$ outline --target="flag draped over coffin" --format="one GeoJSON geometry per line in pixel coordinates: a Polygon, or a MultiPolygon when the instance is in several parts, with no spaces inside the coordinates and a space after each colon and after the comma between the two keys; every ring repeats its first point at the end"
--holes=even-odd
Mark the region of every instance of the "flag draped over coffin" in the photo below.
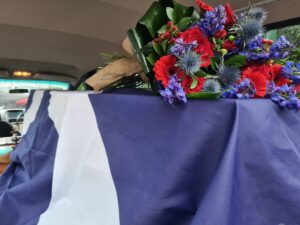
{"type": "Polygon", "coordinates": [[[269,100],[260,100],[238,101],[233,100],[217,101],[192,101],[186,105],[171,106],[154,96],[111,94],[98,94],[63,92],[46,92],[38,91],[31,95],[25,119],[23,139],[11,156],[12,162],[0,180],[0,225],[193,225],[257,225],[300,224],[300,138],[300,115],[289,111],[282,111],[269,100]]]}

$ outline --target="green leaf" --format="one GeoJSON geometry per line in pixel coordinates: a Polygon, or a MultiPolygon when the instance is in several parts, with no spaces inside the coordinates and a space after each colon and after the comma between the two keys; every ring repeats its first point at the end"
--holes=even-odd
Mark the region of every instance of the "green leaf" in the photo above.
{"type": "Polygon", "coordinates": [[[147,59],[150,64],[150,65],[154,66],[157,59],[159,58],[157,56],[154,52],[150,54],[147,58],[147,59]]]}
{"type": "Polygon", "coordinates": [[[154,2],[143,17],[142,17],[138,23],[138,25],[141,25],[145,27],[153,39],[156,35],[158,30],[166,23],[168,19],[167,18],[166,9],[158,2],[154,2]]]}
{"type": "Polygon", "coordinates": [[[276,41],[278,37],[278,33],[277,30],[271,30],[267,32],[266,31],[265,37],[266,39],[270,39],[271,40],[276,41]]]}
{"type": "Polygon", "coordinates": [[[227,66],[242,67],[245,65],[246,65],[246,56],[244,56],[237,54],[239,55],[235,55],[230,58],[229,59],[225,61],[225,65],[227,66]]]}
{"type": "Polygon", "coordinates": [[[165,33],[167,28],[167,25],[163,25],[158,31],[157,33],[160,34],[165,33]]]}
{"type": "Polygon", "coordinates": [[[278,64],[285,65],[286,61],[282,59],[278,59],[280,60],[276,60],[275,59],[274,64],[278,64]]]}
{"type": "Polygon", "coordinates": [[[145,55],[149,55],[152,51],[153,53],[153,43],[152,42],[148,42],[146,45],[141,48],[141,52],[145,55]]]}
{"type": "Polygon", "coordinates": [[[162,48],[161,44],[157,43],[153,43],[153,48],[155,51],[159,56],[163,56],[164,54],[163,48],[162,48]]]}
{"type": "Polygon", "coordinates": [[[195,89],[196,88],[198,84],[198,80],[197,77],[193,76],[192,78],[193,80],[190,86],[190,89],[195,89]]]}
{"type": "Polygon", "coordinates": [[[211,58],[210,62],[211,60],[211,68],[215,71],[217,71],[217,59],[213,57],[214,58],[211,58]]]}
{"type": "Polygon", "coordinates": [[[185,17],[185,13],[186,7],[178,3],[175,3],[174,9],[173,12],[173,22],[176,24],[183,18],[185,17]]]}
{"type": "Polygon", "coordinates": [[[200,77],[206,77],[210,75],[208,74],[204,71],[200,69],[196,74],[195,72],[195,76],[200,77]]]}
{"type": "Polygon", "coordinates": [[[194,7],[189,7],[185,9],[184,14],[186,17],[191,17],[195,9],[194,7]]]}
{"type": "Polygon", "coordinates": [[[198,93],[192,93],[187,95],[188,98],[193,99],[216,99],[220,98],[221,94],[222,93],[214,93],[204,92],[200,92],[198,93]]]}
{"type": "Polygon", "coordinates": [[[177,25],[178,27],[181,31],[187,29],[190,24],[192,23],[192,19],[188,17],[184,17],[186,18],[182,18],[177,25]]]}
{"type": "Polygon", "coordinates": [[[167,15],[169,19],[170,20],[174,22],[173,12],[174,12],[173,8],[169,7],[167,7],[166,10],[167,15]]]}
{"type": "Polygon", "coordinates": [[[127,34],[132,46],[132,48],[134,52],[134,54],[138,60],[143,70],[146,74],[150,73],[152,71],[152,67],[149,65],[147,60],[145,56],[141,50],[142,46],[146,45],[145,44],[144,36],[141,31],[140,31],[136,29],[130,29],[127,34]]]}
{"type": "Polygon", "coordinates": [[[165,39],[162,43],[161,45],[164,53],[162,54],[165,55],[167,54],[168,47],[168,44],[169,40],[167,39],[165,39]]]}
{"type": "Polygon", "coordinates": [[[198,21],[200,19],[200,15],[197,10],[193,7],[188,7],[185,11],[185,16],[190,17],[194,23],[195,22],[198,21]]]}

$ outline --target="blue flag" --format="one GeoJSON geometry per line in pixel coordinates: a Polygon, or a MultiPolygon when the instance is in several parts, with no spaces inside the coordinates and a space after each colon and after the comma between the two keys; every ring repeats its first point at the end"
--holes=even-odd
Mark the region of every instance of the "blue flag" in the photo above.
{"type": "Polygon", "coordinates": [[[12,163],[0,178],[0,225],[199,225],[300,225],[300,115],[289,111],[282,111],[269,100],[246,100],[192,101],[185,105],[168,105],[155,96],[112,94],[88,94],[90,93],[36,91],[31,95],[24,123],[24,137],[11,156],[12,163]]]}

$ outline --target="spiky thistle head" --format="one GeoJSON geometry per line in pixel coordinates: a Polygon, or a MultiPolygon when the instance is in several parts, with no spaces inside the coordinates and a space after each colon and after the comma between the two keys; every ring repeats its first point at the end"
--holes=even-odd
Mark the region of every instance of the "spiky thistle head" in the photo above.
{"type": "Polygon", "coordinates": [[[239,25],[241,30],[241,36],[244,42],[244,43],[248,43],[250,41],[258,35],[262,33],[263,31],[263,27],[262,23],[261,23],[256,20],[252,19],[240,21],[239,25]]]}
{"type": "Polygon", "coordinates": [[[268,13],[262,8],[258,7],[254,7],[252,8],[248,11],[247,16],[251,19],[255,20],[261,23],[264,23],[267,18],[268,13]]]}
{"type": "Polygon", "coordinates": [[[241,72],[240,69],[233,67],[222,67],[224,68],[220,68],[218,72],[218,76],[219,76],[221,81],[225,86],[229,86],[234,84],[239,80],[241,76],[241,72]]]}
{"type": "Polygon", "coordinates": [[[205,92],[213,93],[217,93],[221,92],[221,86],[219,82],[215,80],[209,79],[207,80],[206,80],[203,86],[202,91],[205,92]]]}
{"type": "Polygon", "coordinates": [[[198,72],[202,63],[200,59],[200,55],[198,54],[194,51],[187,51],[187,52],[181,55],[176,65],[186,73],[184,74],[191,75],[189,76],[196,74],[194,73],[198,72]]]}

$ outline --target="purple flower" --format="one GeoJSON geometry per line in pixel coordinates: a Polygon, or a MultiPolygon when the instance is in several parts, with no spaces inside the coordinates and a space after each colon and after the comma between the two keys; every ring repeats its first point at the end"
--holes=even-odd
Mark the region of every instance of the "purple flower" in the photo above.
{"type": "Polygon", "coordinates": [[[218,32],[224,29],[226,20],[226,11],[224,7],[220,5],[221,6],[217,6],[213,11],[207,11],[205,14],[204,20],[203,18],[200,22],[201,23],[197,23],[197,25],[206,35],[207,36],[213,36],[218,32]]]}
{"type": "Polygon", "coordinates": [[[288,85],[284,85],[280,87],[276,87],[276,85],[272,81],[268,86],[268,97],[270,97],[272,101],[276,103],[280,108],[285,108],[290,110],[294,110],[296,113],[300,108],[300,100],[297,98],[295,88],[293,85],[289,86],[288,85]]]}
{"type": "Polygon", "coordinates": [[[185,43],[183,39],[181,38],[177,38],[179,39],[176,39],[175,43],[170,50],[171,55],[173,55],[177,57],[179,57],[184,54],[185,54],[190,51],[198,47],[198,44],[196,40],[190,43],[185,43]]]}
{"type": "Polygon", "coordinates": [[[300,63],[296,63],[289,61],[287,62],[286,62],[285,66],[282,67],[282,74],[287,78],[293,81],[294,84],[300,84],[300,63]]]}
{"type": "Polygon", "coordinates": [[[293,47],[293,45],[287,40],[285,36],[281,36],[275,43],[273,43],[270,49],[270,52],[271,58],[276,59],[283,59],[287,57],[289,55],[290,51],[293,47]]]}
{"type": "Polygon", "coordinates": [[[255,96],[256,91],[251,82],[249,79],[245,79],[239,84],[237,84],[233,85],[227,89],[222,91],[222,98],[232,98],[243,99],[247,99],[251,98],[255,96]]]}
{"type": "Polygon", "coordinates": [[[171,77],[168,84],[168,87],[163,90],[160,91],[160,93],[164,98],[167,101],[171,104],[172,104],[177,101],[186,103],[187,101],[186,95],[181,85],[179,80],[178,80],[176,75],[175,75],[171,77]]]}
{"type": "Polygon", "coordinates": [[[265,47],[263,43],[263,39],[262,35],[258,35],[256,38],[252,39],[246,47],[246,49],[245,51],[240,53],[242,55],[246,56],[248,62],[254,61],[258,62],[257,61],[261,62],[266,61],[270,59],[270,54],[267,52],[265,47]]]}

